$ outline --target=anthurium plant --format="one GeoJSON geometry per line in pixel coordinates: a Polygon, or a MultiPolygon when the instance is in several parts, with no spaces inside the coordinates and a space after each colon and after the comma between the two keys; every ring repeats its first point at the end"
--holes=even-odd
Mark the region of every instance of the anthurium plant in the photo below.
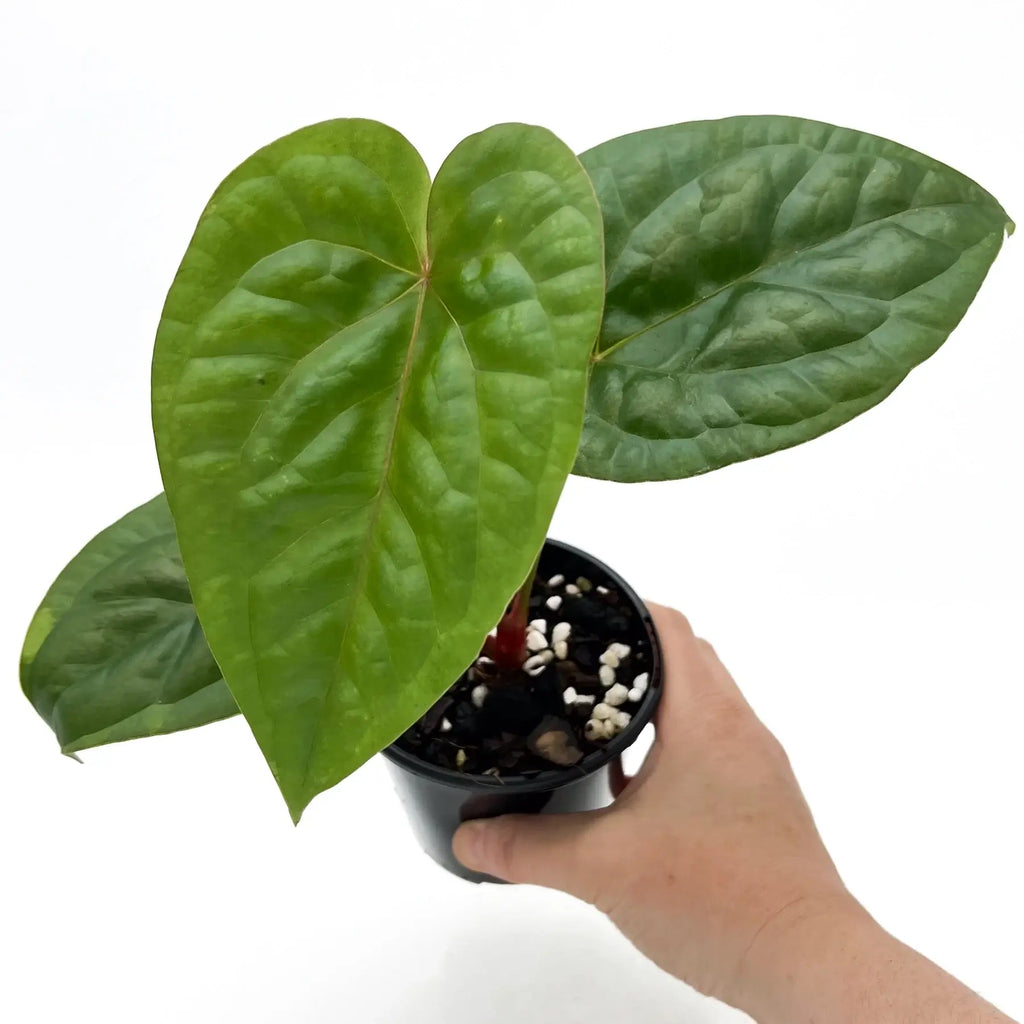
{"type": "Polygon", "coordinates": [[[462,141],[432,179],[416,150],[392,128],[367,120],[334,120],[302,129],[259,150],[223,180],[204,211],[168,294],[156,338],[152,378],[153,423],[165,493],[125,516],[86,545],[51,587],[30,626],[21,663],[23,689],[68,753],[108,742],[191,727],[242,711],[294,815],[399,735],[441,696],[488,642],[499,659],[520,657],[526,615],[512,595],[524,593],[568,473],[624,482],[685,478],[811,440],[877,404],[942,344],[967,310],[1012,225],[996,200],[964,175],[918,152],[872,135],[791,117],[753,116],[675,125],[618,138],[577,156],[547,129],[501,124],[462,141]]]}

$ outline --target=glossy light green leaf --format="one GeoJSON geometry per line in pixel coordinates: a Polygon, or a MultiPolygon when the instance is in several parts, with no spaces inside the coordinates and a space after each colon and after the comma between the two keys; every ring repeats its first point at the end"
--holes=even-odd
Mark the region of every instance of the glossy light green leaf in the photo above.
{"type": "Polygon", "coordinates": [[[874,136],[794,117],[754,116],[676,125],[625,136],[591,149],[581,157],[595,184],[606,225],[607,306],[594,365],[582,442],[574,473],[623,481],[683,478],[798,444],[843,424],[887,396],[913,367],[935,352],[966,312],[1012,224],[994,198],[965,176],[915,151],[874,136]]]}
{"type": "Polygon", "coordinates": [[[199,614],[213,650],[297,820],[306,804],[400,734],[463,671],[533,563],[579,442],[590,353],[599,327],[603,297],[603,229],[592,187],[576,156],[546,130],[522,125],[500,125],[463,141],[445,162],[432,186],[420,156],[400,134],[373,121],[343,120],[314,125],[270,144],[236,169],[218,189],[204,213],[167,298],[153,361],[153,412],[162,472],[199,614]]]}
{"type": "Polygon", "coordinates": [[[23,648],[20,671],[23,689],[32,704],[54,731],[65,753],[123,740],[172,732],[225,718],[238,711],[207,646],[192,604],[167,503],[162,495],[128,513],[89,542],[62,571],[45,596],[30,625],[23,648]]]}

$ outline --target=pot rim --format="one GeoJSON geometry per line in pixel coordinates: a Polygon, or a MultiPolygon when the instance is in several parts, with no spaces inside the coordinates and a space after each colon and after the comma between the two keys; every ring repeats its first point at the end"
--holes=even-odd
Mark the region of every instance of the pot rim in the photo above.
{"type": "Polygon", "coordinates": [[[438,783],[454,788],[470,791],[492,790],[525,793],[546,791],[563,787],[600,770],[615,759],[636,740],[642,730],[652,719],[662,693],[662,657],[660,643],[651,615],[644,603],[624,579],[607,565],[589,553],[559,540],[548,538],[543,546],[578,557],[590,563],[616,587],[622,596],[632,604],[645,628],[651,652],[651,663],[649,687],[643,702],[634,714],[628,726],[599,750],[587,755],[576,765],[569,767],[557,767],[526,776],[522,775],[495,776],[463,773],[425,761],[392,743],[380,752],[395,765],[414,774],[427,777],[438,783]]]}

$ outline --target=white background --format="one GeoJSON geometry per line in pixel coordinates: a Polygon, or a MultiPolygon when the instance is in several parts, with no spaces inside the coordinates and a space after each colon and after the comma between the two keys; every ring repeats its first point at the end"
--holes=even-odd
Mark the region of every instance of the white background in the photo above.
{"type": "MultiPolygon", "coordinates": [[[[978,0],[945,13],[934,2],[590,3],[305,3],[4,2],[0,10],[3,359],[0,435],[4,464],[0,720],[3,842],[0,846],[0,1018],[21,1024],[78,1024],[496,1022],[701,1024],[742,1019],[647,965],[596,912],[546,890],[468,886],[440,872],[416,850],[379,761],[316,801],[296,831],[242,721],[65,758],[17,688],[16,661],[27,620],[53,576],[88,537],[161,489],[149,430],[148,370],[152,338],[165,291],[203,205],[221,176],[258,146],[301,125],[334,116],[374,116],[404,131],[434,168],[460,137],[502,119],[544,123],[579,150],[632,129],[739,113],[786,113],[818,118],[896,138],[964,170],[1024,218],[1020,125],[1021,4],[978,0]]],[[[1020,456],[1022,240],[1010,239],[974,306],[947,346],[877,410],[806,446],[689,481],[628,487],[571,478],[551,532],[607,559],[648,596],[680,606],[717,645],[757,709],[789,749],[825,836],[851,888],[885,925],[1014,1014],[1024,1015],[1022,839],[1022,572],[1020,456]]]]}

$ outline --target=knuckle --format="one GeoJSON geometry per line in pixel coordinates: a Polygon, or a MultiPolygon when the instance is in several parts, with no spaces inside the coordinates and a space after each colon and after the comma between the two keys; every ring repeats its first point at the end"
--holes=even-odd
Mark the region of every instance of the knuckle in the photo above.
{"type": "Polygon", "coordinates": [[[773,733],[765,728],[766,740],[766,747],[770,754],[780,766],[788,773],[792,773],[792,764],[788,753],[783,745],[773,733]]]}
{"type": "Polygon", "coordinates": [[[499,877],[511,880],[516,873],[518,856],[517,830],[508,822],[495,823],[488,831],[487,840],[489,848],[487,852],[487,861],[492,867],[493,873],[499,877]]]}
{"type": "Polygon", "coordinates": [[[607,914],[611,914],[616,906],[627,894],[631,885],[636,881],[635,866],[642,861],[642,855],[636,844],[634,830],[618,820],[616,815],[610,815],[606,821],[595,829],[580,862],[584,869],[576,871],[576,896],[607,914]]]}
{"type": "Polygon", "coordinates": [[[672,609],[672,617],[673,625],[678,629],[688,634],[692,634],[692,626],[687,616],[682,612],[676,609],[672,609]]]}
{"type": "Polygon", "coordinates": [[[693,631],[688,619],[680,610],[665,607],[660,612],[658,625],[661,630],[676,637],[692,637],[693,631]]]}

